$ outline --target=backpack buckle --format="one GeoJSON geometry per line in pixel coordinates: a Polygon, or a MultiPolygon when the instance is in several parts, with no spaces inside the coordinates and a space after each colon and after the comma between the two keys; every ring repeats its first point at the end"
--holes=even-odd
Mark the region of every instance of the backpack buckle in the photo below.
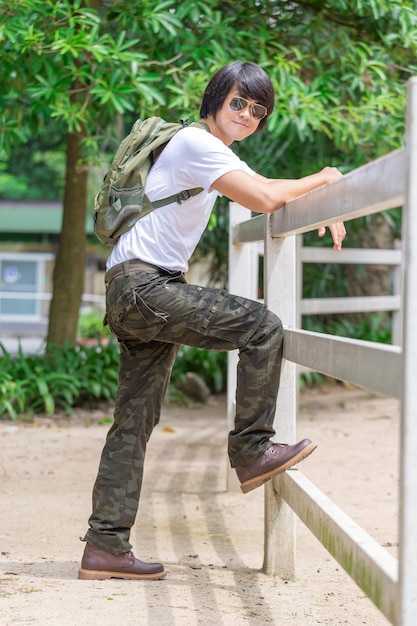
{"type": "Polygon", "coordinates": [[[191,196],[191,195],[188,190],[183,190],[185,191],[181,191],[177,196],[177,203],[180,204],[184,201],[188,200],[191,196]]]}

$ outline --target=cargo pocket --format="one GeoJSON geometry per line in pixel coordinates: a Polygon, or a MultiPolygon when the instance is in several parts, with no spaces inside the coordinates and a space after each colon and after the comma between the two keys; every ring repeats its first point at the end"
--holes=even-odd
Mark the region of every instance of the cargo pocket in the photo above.
{"type": "Polygon", "coordinates": [[[226,290],[208,289],[203,289],[194,310],[189,319],[187,324],[189,328],[201,334],[227,342],[236,347],[241,347],[247,344],[253,334],[257,329],[265,316],[267,308],[263,304],[230,294],[226,290]]]}
{"type": "Polygon", "coordinates": [[[144,342],[148,342],[156,337],[165,325],[168,319],[169,315],[165,312],[147,303],[136,290],[135,295],[135,314],[130,313],[129,330],[133,330],[135,337],[144,342]]]}
{"type": "Polygon", "coordinates": [[[208,289],[203,289],[199,292],[197,292],[199,300],[196,303],[195,309],[188,319],[187,326],[191,329],[203,335],[208,335],[213,325],[218,326],[215,323],[216,317],[219,312],[223,310],[225,301],[228,296],[227,292],[222,290],[208,289]]]}
{"type": "Polygon", "coordinates": [[[113,310],[109,313],[110,307],[107,314],[108,322],[111,329],[117,337],[123,340],[136,340],[142,342],[148,342],[155,338],[167,322],[168,314],[150,305],[142,298],[137,289],[133,289],[126,293],[114,303],[113,310]]]}

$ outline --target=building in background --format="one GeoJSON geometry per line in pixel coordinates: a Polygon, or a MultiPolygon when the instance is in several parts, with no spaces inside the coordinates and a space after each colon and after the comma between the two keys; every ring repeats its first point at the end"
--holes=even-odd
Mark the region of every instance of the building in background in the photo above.
{"type": "MultiPolygon", "coordinates": [[[[6,336],[31,334],[42,336],[46,335],[48,319],[49,304],[52,292],[52,277],[62,220],[62,206],[61,202],[39,201],[17,201],[1,200],[0,205],[0,339],[6,336]]],[[[94,239],[92,214],[89,214],[86,222],[87,252],[84,285],[84,296],[82,306],[86,309],[104,309],[104,282],[103,278],[108,250],[94,239]]]]}

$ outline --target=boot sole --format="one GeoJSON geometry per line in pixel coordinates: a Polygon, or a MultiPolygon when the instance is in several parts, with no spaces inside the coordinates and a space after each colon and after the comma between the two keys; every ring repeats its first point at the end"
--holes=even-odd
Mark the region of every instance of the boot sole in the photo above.
{"type": "Polygon", "coordinates": [[[317,448],[317,444],[311,443],[298,453],[298,454],[291,458],[285,463],[263,474],[250,479],[242,483],[240,487],[243,493],[247,493],[262,485],[275,476],[294,466],[296,464],[303,460],[307,457],[317,448]]]}
{"type": "Polygon", "coordinates": [[[159,572],[152,574],[138,574],[118,572],[111,571],[97,570],[91,570],[80,568],[78,574],[78,578],[85,580],[104,580],[113,578],[129,580],[156,580],[163,579],[166,575],[166,571],[159,572]]]}

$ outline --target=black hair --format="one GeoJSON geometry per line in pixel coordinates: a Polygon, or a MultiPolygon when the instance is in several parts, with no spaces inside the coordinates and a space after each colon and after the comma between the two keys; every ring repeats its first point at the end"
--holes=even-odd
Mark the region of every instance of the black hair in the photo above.
{"type": "Polygon", "coordinates": [[[256,101],[266,107],[268,112],[266,117],[261,120],[259,124],[256,132],[260,132],[265,127],[268,117],[272,112],[274,105],[274,92],[272,84],[268,75],[261,67],[251,62],[242,62],[236,61],[225,66],[213,75],[204,92],[200,110],[200,116],[205,119],[209,114],[215,119],[219,110],[221,109],[227,96],[235,85],[241,97],[256,101]]]}

